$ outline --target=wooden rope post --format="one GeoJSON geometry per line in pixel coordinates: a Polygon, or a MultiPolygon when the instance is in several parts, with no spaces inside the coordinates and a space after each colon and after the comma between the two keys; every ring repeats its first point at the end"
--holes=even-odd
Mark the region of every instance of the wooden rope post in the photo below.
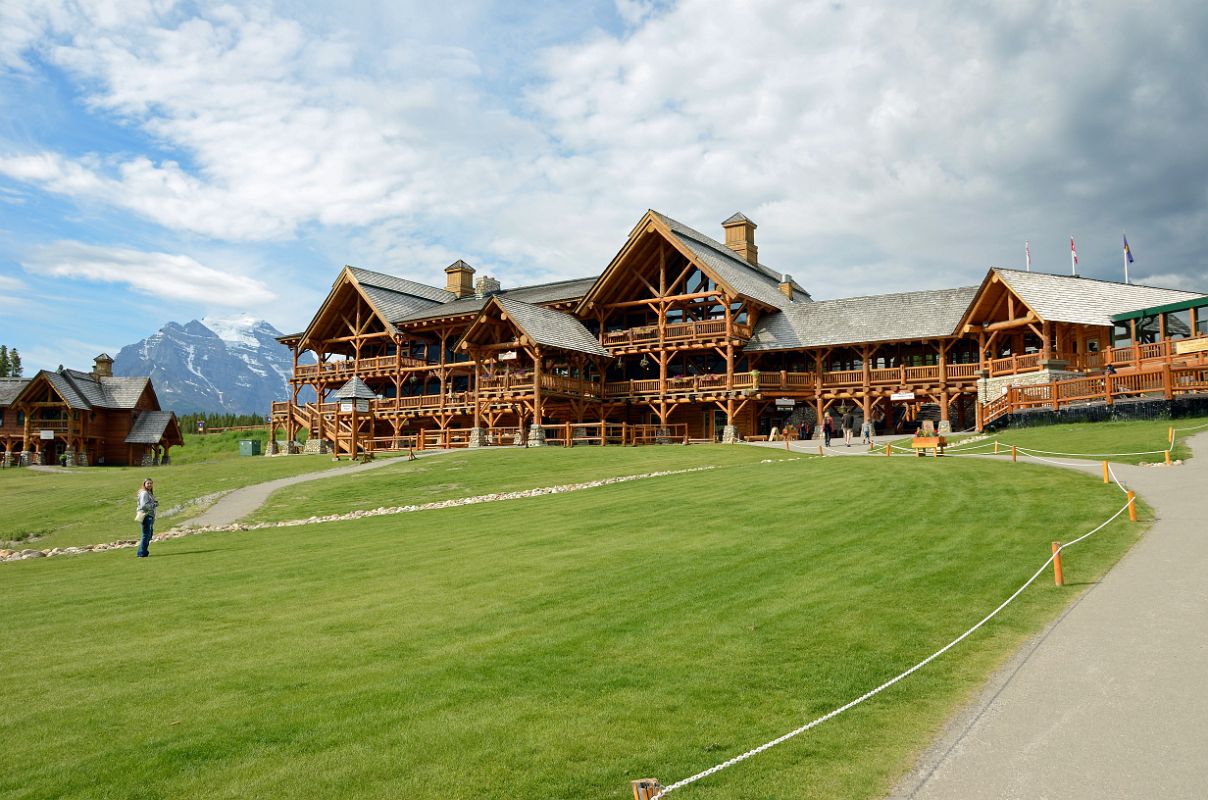
{"type": "Polygon", "coordinates": [[[1171,456],[1171,451],[1167,449],[1164,453],[1165,463],[1169,467],[1172,463],[1171,456]]]}
{"type": "Polygon", "coordinates": [[[1108,485],[1109,481],[1109,462],[1106,460],[1102,460],[1102,467],[1103,483],[1108,485]]]}
{"type": "Polygon", "coordinates": [[[1063,570],[1061,558],[1061,541],[1052,541],[1053,565],[1055,585],[1059,587],[1064,586],[1063,570]]]}
{"type": "Polygon", "coordinates": [[[998,440],[995,440],[994,445],[994,454],[997,455],[999,454],[999,444],[998,440]]]}
{"type": "Polygon", "coordinates": [[[1127,493],[1129,516],[1130,522],[1137,522],[1137,516],[1135,504],[1135,492],[1129,490],[1127,493]]]}
{"type": "Polygon", "coordinates": [[[886,443],[885,448],[885,453],[886,457],[891,456],[891,445],[890,443],[886,443]]]}
{"type": "Polygon", "coordinates": [[[784,437],[785,450],[789,452],[790,448],[789,440],[787,436],[784,437]]]}
{"type": "Polygon", "coordinates": [[[824,456],[824,449],[823,445],[819,445],[818,448],[818,452],[819,456],[824,456]]]}
{"type": "Polygon", "coordinates": [[[663,788],[657,779],[651,778],[631,781],[634,800],[649,800],[661,791],[663,788]]]}
{"type": "Polygon", "coordinates": [[[1012,445],[1011,450],[1012,462],[1017,464],[1017,450],[1016,446],[1012,445]]]}

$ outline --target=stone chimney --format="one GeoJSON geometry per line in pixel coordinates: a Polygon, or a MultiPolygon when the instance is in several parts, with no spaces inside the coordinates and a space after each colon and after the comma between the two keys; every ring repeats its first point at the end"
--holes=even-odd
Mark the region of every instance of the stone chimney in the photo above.
{"type": "Polygon", "coordinates": [[[476,281],[474,285],[474,293],[477,298],[482,299],[489,297],[501,291],[501,285],[499,281],[491,276],[483,276],[476,281]]]}
{"type": "Polygon", "coordinates": [[[458,298],[466,297],[474,293],[473,278],[475,269],[460,259],[444,269],[447,276],[446,290],[453,294],[458,298]]]}
{"type": "Polygon", "coordinates": [[[725,233],[725,245],[751,264],[758,264],[758,252],[754,239],[754,231],[757,225],[740,213],[736,213],[722,223],[725,233]]]}
{"type": "Polygon", "coordinates": [[[789,299],[793,300],[794,296],[792,278],[788,273],[782,275],[781,281],[778,285],[779,290],[789,299]]]}
{"type": "Polygon", "coordinates": [[[112,377],[112,369],[113,359],[105,353],[103,353],[94,358],[94,369],[93,374],[98,377],[112,377]]]}

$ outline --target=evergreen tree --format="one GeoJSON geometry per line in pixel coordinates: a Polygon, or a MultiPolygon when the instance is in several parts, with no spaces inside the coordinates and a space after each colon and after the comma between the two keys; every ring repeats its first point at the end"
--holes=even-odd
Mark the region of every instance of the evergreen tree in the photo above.
{"type": "Polygon", "coordinates": [[[8,353],[8,349],[6,345],[0,345],[0,377],[8,377],[11,367],[8,353]]]}
{"type": "Polygon", "coordinates": [[[9,353],[9,377],[22,377],[22,366],[20,356],[18,350],[14,347],[9,353]]]}

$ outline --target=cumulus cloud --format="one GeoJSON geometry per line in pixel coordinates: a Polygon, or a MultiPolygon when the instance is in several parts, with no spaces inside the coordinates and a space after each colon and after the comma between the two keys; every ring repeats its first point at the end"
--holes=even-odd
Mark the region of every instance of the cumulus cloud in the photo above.
{"type": "MultiPolygon", "coordinates": [[[[71,77],[92,113],[148,136],[156,147],[81,155],[43,144],[0,149],[0,175],[47,191],[135,214],[174,231],[230,242],[287,241],[301,233],[322,239],[341,261],[375,261],[399,272],[439,271],[439,260],[464,255],[505,273],[505,283],[599,272],[645,208],[654,207],[719,236],[718,222],[739,209],[759,222],[760,255],[822,297],[976,282],[989,265],[1022,266],[1024,239],[1029,239],[1037,269],[1065,271],[1069,233],[1078,237],[1085,273],[1117,278],[1119,230],[1127,228],[1139,258],[1133,274],[1198,277],[1190,267],[1204,250],[1208,218],[1208,151],[1198,144],[1208,123],[1208,83],[1197,79],[1208,54],[1208,6],[1173,0],[1159,14],[1127,2],[959,4],[936,0],[907,4],[682,1],[614,0],[620,30],[593,29],[555,46],[517,46],[500,59],[501,36],[461,41],[447,31],[507,23],[515,14],[485,1],[417,14],[352,1],[348,17],[382,23],[372,32],[329,24],[312,8],[247,4],[196,8],[163,0],[49,0],[3,5],[0,61],[14,65],[33,52],[71,77]]],[[[549,41],[548,31],[531,28],[534,41],[549,41]]]]}
{"type": "Polygon", "coordinates": [[[190,256],[93,245],[66,241],[39,248],[21,263],[25,270],[33,274],[62,278],[73,278],[104,283],[124,284],[140,293],[172,301],[187,301],[220,306],[243,308],[272,301],[276,296],[264,283],[251,277],[233,274],[201,264],[190,256]]]}

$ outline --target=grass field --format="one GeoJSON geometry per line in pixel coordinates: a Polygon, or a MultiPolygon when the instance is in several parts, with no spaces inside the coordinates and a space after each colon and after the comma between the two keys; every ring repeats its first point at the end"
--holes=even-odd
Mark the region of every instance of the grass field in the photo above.
{"type": "MultiPolygon", "coordinates": [[[[351,522],[196,537],[159,544],[145,561],[124,552],[13,563],[0,567],[0,595],[7,621],[0,633],[0,672],[6,676],[6,701],[0,711],[0,796],[15,798],[625,798],[631,778],[656,776],[669,783],[745,750],[857,696],[947,642],[1003,599],[1048,556],[1049,542],[1086,531],[1120,507],[1119,490],[1063,470],[962,459],[829,458],[766,463],[735,463],[715,471],[652,479],[569,494],[351,522]]],[[[1067,589],[1042,581],[972,640],[885,694],[804,736],[673,796],[684,798],[878,798],[993,668],[1128,549],[1143,526],[1116,523],[1066,555],[1067,589]]],[[[534,486],[589,472],[578,450],[441,455],[414,472],[410,493],[478,492],[482,458],[499,481],[534,486]],[[464,459],[458,478],[441,471],[464,459]]],[[[594,450],[616,475],[648,471],[652,456],[710,462],[723,447],[594,450]]]]}
{"type": "Polygon", "coordinates": [[[159,528],[179,523],[198,513],[200,507],[189,504],[197,498],[281,477],[340,467],[324,456],[293,456],[286,458],[239,457],[238,450],[239,433],[186,435],[186,446],[171,451],[173,465],[166,467],[94,467],[52,472],[18,469],[0,470],[0,494],[5,512],[0,516],[0,546],[35,546],[40,549],[99,543],[138,536],[133,518],[136,492],[146,476],[154,479],[161,505],[159,528]]]}
{"type": "MultiPolygon", "coordinates": [[[[1162,462],[1164,458],[1161,451],[1167,448],[1169,427],[1186,428],[1208,425],[1208,418],[1192,418],[1179,420],[1153,420],[1064,424],[1029,428],[1012,428],[997,432],[990,442],[997,438],[1002,444],[1071,454],[1071,456],[1098,460],[1105,459],[1101,454],[1142,453],[1146,451],[1160,451],[1141,455],[1115,455],[1105,460],[1121,463],[1162,462]],[[1072,454],[1091,454],[1082,456],[1072,454]]],[[[1187,459],[1191,454],[1189,449],[1177,435],[1172,459],[1187,459]]]]}

